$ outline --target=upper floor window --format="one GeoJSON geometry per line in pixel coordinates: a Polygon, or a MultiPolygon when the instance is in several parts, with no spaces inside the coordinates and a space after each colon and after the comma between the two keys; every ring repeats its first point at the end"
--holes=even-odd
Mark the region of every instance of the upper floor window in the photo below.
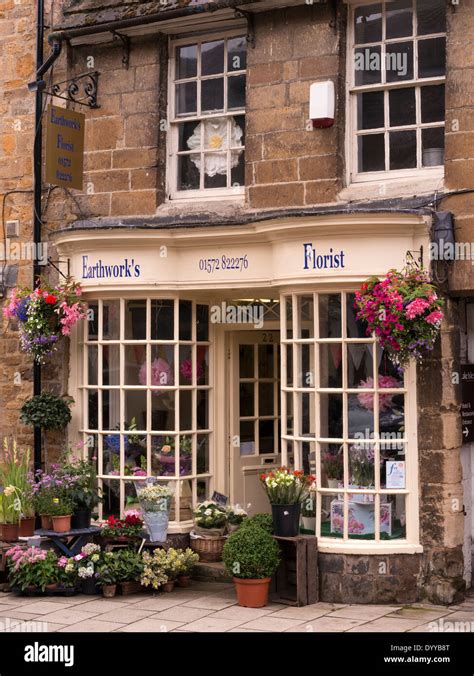
{"type": "Polygon", "coordinates": [[[352,7],[349,68],[350,98],[351,180],[379,180],[382,174],[389,173],[391,177],[412,175],[421,171],[439,173],[444,159],[446,6],[444,0],[397,0],[393,1],[352,7]]]}
{"type": "Polygon", "coordinates": [[[242,194],[244,190],[246,49],[246,36],[234,33],[219,37],[181,40],[172,42],[170,84],[170,109],[171,131],[169,153],[170,161],[168,175],[170,197],[180,198],[242,194]]]}

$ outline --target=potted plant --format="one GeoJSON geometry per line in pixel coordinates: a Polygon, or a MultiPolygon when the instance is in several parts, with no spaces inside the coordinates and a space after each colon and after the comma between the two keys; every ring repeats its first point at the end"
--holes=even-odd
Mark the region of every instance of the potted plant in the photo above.
{"type": "Polygon", "coordinates": [[[58,343],[62,337],[69,336],[72,328],[79,320],[86,318],[86,305],[80,300],[81,294],[81,287],[69,278],[66,283],[53,287],[47,284],[43,279],[34,290],[27,287],[18,287],[13,290],[10,301],[3,311],[6,318],[18,320],[19,327],[21,348],[38,363],[45,363],[46,359],[57,350],[58,343]]]}
{"type": "Polygon", "coordinates": [[[199,560],[199,555],[188,547],[186,550],[178,550],[179,554],[180,565],[177,580],[177,585],[180,587],[187,587],[190,585],[191,575],[199,560]]]}
{"type": "Polygon", "coordinates": [[[81,585],[81,592],[87,595],[94,595],[99,593],[99,588],[97,582],[98,575],[97,568],[101,559],[102,551],[100,545],[93,543],[88,543],[83,546],[78,554],[67,560],[67,565],[66,567],[68,572],[74,572],[81,585]]]}
{"type": "Polygon", "coordinates": [[[59,575],[58,562],[58,558],[53,550],[42,550],[36,547],[24,548],[17,544],[16,546],[8,550],[6,554],[7,559],[9,584],[12,588],[22,592],[27,591],[39,591],[44,592],[48,586],[52,586],[57,584],[59,575]]]}
{"type": "Polygon", "coordinates": [[[294,471],[285,467],[282,467],[274,471],[260,475],[260,480],[267,494],[271,505],[275,535],[283,537],[292,537],[297,535],[299,531],[301,504],[307,497],[311,484],[315,481],[315,477],[311,475],[306,475],[301,471],[294,471]]]}
{"type": "Polygon", "coordinates": [[[62,465],[62,472],[76,477],[68,496],[73,500],[74,509],[71,521],[71,525],[72,529],[83,529],[90,528],[92,511],[98,505],[101,500],[97,483],[97,474],[95,464],[95,458],[88,459],[84,459],[74,456],[64,458],[62,465]]]}
{"type": "Polygon", "coordinates": [[[71,530],[71,519],[73,508],[72,500],[61,492],[59,495],[53,495],[48,511],[52,521],[53,530],[57,533],[64,533],[71,530]]]}
{"type": "Polygon", "coordinates": [[[241,527],[244,528],[258,526],[266,530],[268,533],[273,534],[273,519],[271,515],[267,513],[257,513],[250,517],[246,518],[243,522],[241,527]]]}
{"type": "Polygon", "coordinates": [[[140,579],[143,572],[143,561],[140,553],[132,549],[120,549],[115,552],[116,557],[117,573],[116,580],[120,587],[122,595],[128,595],[140,591],[140,579]]]}
{"type": "Polygon", "coordinates": [[[238,504],[236,506],[229,505],[226,507],[227,525],[227,529],[229,533],[233,532],[239,528],[247,517],[248,515],[246,511],[238,504]]]}
{"type": "Polygon", "coordinates": [[[115,597],[119,573],[116,552],[103,552],[97,565],[97,579],[98,583],[102,589],[103,596],[107,598],[115,597]]]}
{"type": "Polygon", "coordinates": [[[151,554],[149,551],[144,551],[142,555],[143,565],[143,571],[141,577],[141,585],[145,587],[151,587],[156,590],[160,589],[169,581],[163,569],[162,560],[162,549],[156,547],[151,554]]]}
{"type": "Polygon", "coordinates": [[[196,506],[193,513],[194,521],[194,529],[190,532],[191,543],[191,547],[199,556],[202,561],[211,562],[221,561],[223,547],[227,537],[225,534],[227,519],[226,509],[213,501],[204,501],[196,506]]]}
{"type": "Polygon", "coordinates": [[[19,527],[22,510],[21,494],[18,488],[11,484],[1,487],[0,497],[1,501],[2,527],[2,538],[7,542],[12,542],[17,540],[19,535],[19,527]]]}
{"type": "Polygon", "coordinates": [[[240,606],[255,608],[264,607],[267,603],[271,578],[278,568],[280,557],[278,545],[271,535],[264,529],[256,525],[242,528],[230,535],[224,546],[223,559],[226,568],[233,576],[238,602],[240,606]]]}
{"type": "Polygon", "coordinates": [[[137,495],[139,500],[144,521],[152,542],[165,542],[167,538],[170,506],[173,493],[171,489],[167,486],[154,481],[149,480],[144,484],[140,483],[140,485],[137,489],[137,495]]]}
{"type": "Polygon", "coordinates": [[[328,487],[333,488],[337,488],[339,483],[343,478],[343,456],[339,453],[334,454],[332,453],[326,453],[322,459],[322,464],[326,474],[328,487]]]}
{"type": "Polygon", "coordinates": [[[72,398],[68,397],[61,397],[51,393],[45,392],[40,395],[33,396],[24,403],[21,409],[20,419],[24,424],[45,429],[56,429],[61,430],[65,428],[71,420],[71,406],[74,402],[72,398]]]}
{"type": "Polygon", "coordinates": [[[21,510],[19,526],[19,535],[26,537],[34,535],[34,507],[33,507],[31,486],[29,480],[30,475],[29,471],[30,455],[29,449],[23,450],[19,449],[15,440],[10,444],[7,438],[4,438],[3,447],[0,459],[0,487],[14,486],[19,490],[13,501],[18,505],[17,499],[21,498],[21,510]]]}
{"type": "Polygon", "coordinates": [[[135,513],[125,513],[124,519],[118,519],[112,515],[108,518],[106,522],[102,525],[101,534],[105,539],[117,542],[127,542],[141,536],[143,531],[143,520],[135,513]]]}
{"type": "Polygon", "coordinates": [[[357,311],[356,318],[365,322],[367,326],[366,335],[375,334],[381,348],[387,350],[388,356],[400,372],[404,370],[412,358],[420,362],[425,351],[432,350],[444,316],[441,309],[444,303],[443,299],[439,298],[431,281],[428,271],[408,265],[403,271],[393,269],[388,272],[385,279],[380,280],[376,277],[369,278],[355,295],[354,307],[357,311]]]}

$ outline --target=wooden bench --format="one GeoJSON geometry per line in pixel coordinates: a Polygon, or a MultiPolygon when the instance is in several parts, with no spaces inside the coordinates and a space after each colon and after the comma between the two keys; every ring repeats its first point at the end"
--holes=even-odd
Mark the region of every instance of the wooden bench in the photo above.
{"type": "Polygon", "coordinates": [[[299,535],[289,538],[274,536],[279,545],[281,553],[281,563],[276,573],[273,577],[270,590],[270,597],[272,601],[295,606],[303,606],[319,602],[318,555],[317,538],[309,535],[299,535]]]}

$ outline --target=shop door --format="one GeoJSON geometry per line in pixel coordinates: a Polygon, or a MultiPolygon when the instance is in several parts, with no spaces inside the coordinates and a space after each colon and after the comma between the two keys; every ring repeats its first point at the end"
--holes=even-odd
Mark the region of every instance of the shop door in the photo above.
{"type": "Polygon", "coordinates": [[[281,464],[280,418],[280,331],[245,331],[233,334],[231,345],[230,412],[230,463],[231,475],[230,480],[232,501],[245,507],[250,504],[248,510],[250,514],[270,511],[269,503],[259,480],[261,473],[281,464]]]}

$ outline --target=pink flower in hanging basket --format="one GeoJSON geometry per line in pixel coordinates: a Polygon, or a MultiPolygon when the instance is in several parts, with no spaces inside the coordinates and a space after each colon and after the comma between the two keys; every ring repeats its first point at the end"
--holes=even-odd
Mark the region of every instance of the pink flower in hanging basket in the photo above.
{"type": "Polygon", "coordinates": [[[421,298],[417,298],[407,305],[405,313],[408,318],[412,319],[421,314],[430,306],[430,302],[428,300],[421,298]]]}

